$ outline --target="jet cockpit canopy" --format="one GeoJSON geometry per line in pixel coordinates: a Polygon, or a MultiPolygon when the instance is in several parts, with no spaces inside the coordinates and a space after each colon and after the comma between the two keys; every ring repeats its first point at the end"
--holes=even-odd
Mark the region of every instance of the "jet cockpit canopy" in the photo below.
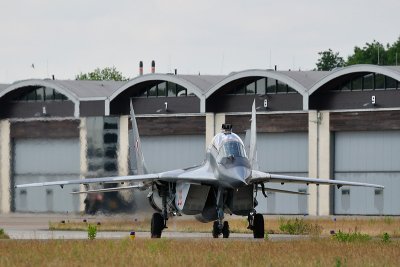
{"type": "Polygon", "coordinates": [[[218,154],[220,158],[233,156],[234,157],[246,157],[246,155],[243,142],[242,141],[239,136],[233,133],[218,133],[214,138],[212,142],[212,146],[214,146],[218,152],[218,154]]]}

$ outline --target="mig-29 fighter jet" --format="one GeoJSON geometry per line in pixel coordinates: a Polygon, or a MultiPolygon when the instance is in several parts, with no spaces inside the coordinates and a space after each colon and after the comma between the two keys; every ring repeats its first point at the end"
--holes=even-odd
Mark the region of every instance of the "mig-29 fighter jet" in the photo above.
{"type": "Polygon", "coordinates": [[[201,165],[184,169],[180,169],[157,173],[148,173],[145,164],[141,148],[139,135],[132,103],[130,103],[133,137],[132,144],[136,154],[135,167],[137,171],[135,175],[112,177],[94,178],[48,182],[16,185],[17,188],[40,186],[61,186],[73,184],[82,184],[87,185],[95,183],[101,184],[108,183],[120,183],[120,187],[82,191],[73,193],[95,193],[134,189],[149,190],[148,198],[152,207],[157,211],[152,215],[151,224],[151,237],[160,238],[163,230],[167,227],[168,217],[182,214],[195,215],[195,218],[204,223],[213,222],[212,234],[215,239],[222,234],[224,238],[228,238],[230,233],[228,222],[224,220],[224,214],[233,214],[248,217],[248,228],[252,230],[255,238],[264,238],[264,220],[262,215],[256,212],[257,201],[256,196],[260,189],[265,197],[267,191],[296,194],[305,194],[305,193],[267,188],[266,183],[295,183],[325,185],[348,186],[360,186],[384,188],[380,185],[336,180],[331,180],[281,175],[258,171],[256,148],[256,110],[255,105],[253,101],[250,132],[246,136],[247,152],[243,142],[239,136],[232,132],[232,126],[228,124],[222,125],[222,132],[217,134],[213,139],[207,150],[205,160],[201,165]]]}

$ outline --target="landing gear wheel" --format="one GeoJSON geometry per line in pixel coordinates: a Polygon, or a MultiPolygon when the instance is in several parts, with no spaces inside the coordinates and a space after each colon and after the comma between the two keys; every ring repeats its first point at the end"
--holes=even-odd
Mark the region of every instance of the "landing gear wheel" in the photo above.
{"type": "Polygon", "coordinates": [[[223,226],[222,230],[223,238],[229,238],[230,232],[229,227],[229,223],[226,221],[225,220],[223,226]]]}
{"type": "Polygon", "coordinates": [[[213,226],[212,234],[213,238],[218,238],[220,234],[219,223],[218,221],[214,221],[213,226]]]}
{"type": "Polygon", "coordinates": [[[159,213],[155,213],[152,215],[151,224],[151,238],[161,238],[162,231],[164,228],[164,220],[163,216],[159,213]]]}
{"type": "Polygon", "coordinates": [[[253,234],[254,238],[264,238],[264,231],[265,233],[264,226],[264,222],[263,215],[261,214],[256,214],[254,215],[253,228],[253,234]]]}

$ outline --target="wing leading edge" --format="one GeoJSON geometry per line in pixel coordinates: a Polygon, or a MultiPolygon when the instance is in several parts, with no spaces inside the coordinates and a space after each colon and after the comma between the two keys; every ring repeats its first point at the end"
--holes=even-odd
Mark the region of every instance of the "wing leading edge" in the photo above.
{"type": "Polygon", "coordinates": [[[16,185],[15,188],[35,187],[46,186],[53,186],[57,185],[63,187],[64,185],[83,184],[90,184],[97,183],[101,184],[106,183],[114,183],[137,182],[151,182],[159,179],[159,174],[147,174],[143,175],[122,176],[114,177],[91,178],[71,180],[66,180],[46,182],[42,182],[26,184],[16,185]]]}
{"type": "Polygon", "coordinates": [[[264,183],[268,182],[275,183],[293,183],[312,184],[321,185],[319,184],[326,185],[335,185],[339,187],[344,186],[359,186],[379,188],[385,188],[381,185],[365,183],[336,180],[321,179],[305,177],[282,175],[267,173],[255,170],[252,171],[252,176],[247,183],[264,183]]]}

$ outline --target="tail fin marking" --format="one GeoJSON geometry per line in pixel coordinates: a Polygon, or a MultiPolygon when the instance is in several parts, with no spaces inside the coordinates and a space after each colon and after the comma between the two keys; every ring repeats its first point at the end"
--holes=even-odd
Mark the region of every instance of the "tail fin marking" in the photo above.
{"type": "Polygon", "coordinates": [[[250,133],[247,132],[246,137],[248,140],[249,152],[248,150],[249,156],[249,160],[251,165],[254,170],[258,170],[258,163],[257,158],[256,143],[257,139],[256,128],[256,116],[255,99],[253,102],[252,109],[251,122],[250,133]],[[249,138],[248,136],[249,133],[249,138]]]}
{"type": "Polygon", "coordinates": [[[130,100],[130,116],[132,128],[132,139],[130,140],[131,158],[130,160],[131,170],[133,170],[134,174],[146,174],[148,173],[142,151],[141,143],[138,129],[135,115],[132,103],[130,100]]]}

